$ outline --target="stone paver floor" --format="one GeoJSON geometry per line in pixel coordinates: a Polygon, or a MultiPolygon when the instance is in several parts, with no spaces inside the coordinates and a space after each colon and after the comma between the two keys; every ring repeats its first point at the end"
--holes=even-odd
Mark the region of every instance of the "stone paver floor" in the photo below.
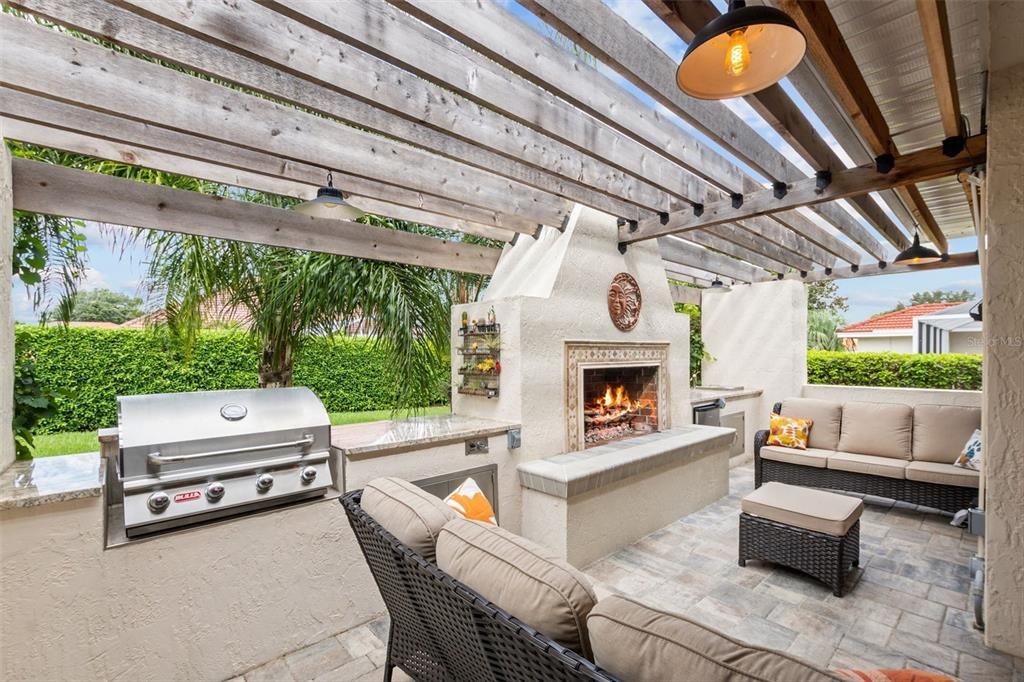
{"type": "MultiPolygon", "coordinates": [[[[889,668],[910,667],[937,670],[969,682],[1024,682],[1024,661],[983,647],[982,635],[972,628],[973,616],[968,611],[968,561],[976,549],[976,538],[948,524],[948,517],[868,497],[861,523],[861,568],[851,575],[846,597],[836,599],[826,587],[793,571],[751,561],[743,569],[736,563],[738,501],[753,488],[753,468],[748,465],[730,471],[730,495],[585,568],[600,596],[618,592],[704,622],[749,643],[786,651],[823,666],[834,668],[889,668]]],[[[247,672],[244,682],[318,680],[336,682],[382,680],[387,621],[382,618],[312,645],[247,672]]],[[[395,680],[409,679],[396,670],[395,680]]]]}

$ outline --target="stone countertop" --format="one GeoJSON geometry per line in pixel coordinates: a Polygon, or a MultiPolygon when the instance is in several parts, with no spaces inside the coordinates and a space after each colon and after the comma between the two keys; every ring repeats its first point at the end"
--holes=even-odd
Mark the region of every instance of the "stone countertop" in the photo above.
{"type": "Polygon", "coordinates": [[[712,401],[718,399],[722,399],[727,402],[737,400],[754,397],[758,397],[762,395],[764,389],[745,387],[694,387],[690,393],[690,402],[691,406],[712,401]]]}
{"type": "Polygon", "coordinates": [[[440,415],[373,422],[331,427],[331,446],[345,456],[366,457],[425,448],[477,438],[498,435],[520,428],[519,424],[487,419],[454,415],[440,415]]]}
{"type": "Polygon", "coordinates": [[[520,485],[559,497],[567,498],[610,485],[622,480],[662,466],[669,463],[682,463],[715,451],[727,452],[736,430],[731,428],[691,425],[610,443],[592,448],[523,463],[518,466],[520,485]]]}
{"type": "Polygon", "coordinates": [[[98,452],[41,458],[16,461],[0,474],[0,510],[51,504],[74,499],[102,496],[105,477],[105,462],[98,452]]]}

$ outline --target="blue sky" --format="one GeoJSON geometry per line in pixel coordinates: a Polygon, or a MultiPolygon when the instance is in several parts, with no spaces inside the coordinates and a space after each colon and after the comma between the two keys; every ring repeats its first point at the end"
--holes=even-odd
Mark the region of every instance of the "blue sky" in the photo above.
{"type": "MultiPolygon", "coordinates": [[[[892,307],[899,301],[908,301],[913,292],[938,289],[968,289],[980,296],[981,287],[980,268],[974,267],[838,281],[840,294],[848,298],[850,308],[846,315],[847,322],[855,322],[892,307]]],[[[143,285],[146,251],[138,246],[126,249],[120,244],[115,245],[109,230],[105,233],[93,224],[87,228],[89,266],[82,289],[107,288],[145,298],[143,285]]],[[[641,0],[603,0],[675,60],[681,58],[686,46],[641,0]]],[[[598,64],[599,70],[636,98],[659,111],[682,129],[725,156],[760,180],[764,180],[721,147],[602,64],[598,64]]],[[[733,111],[802,170],[809,173],[813,171],[742,99],[725,102],[733,111]]],[[[784,80],[783,87],[839,156],[849,163],[849,159],[791,86],[784,80]]],[[[14,295],[14,318],[20,321],[32,321],[36,319],[28,294],[20,283],[16,281],[14,295]]],[[[505,7],[530,26],[543,33],[550,34],[550,30],[532,14],[512,0],[502,0],[505,7]]],[[[950,253],[976,250],[976,240],[972,237],[950,240],[950,253]]],[[[724,0],[712,0],[722,12],[725,7],[724,0]]],[[[820,220],[815,220],[828,229],[835,230],[820,220]]]]}

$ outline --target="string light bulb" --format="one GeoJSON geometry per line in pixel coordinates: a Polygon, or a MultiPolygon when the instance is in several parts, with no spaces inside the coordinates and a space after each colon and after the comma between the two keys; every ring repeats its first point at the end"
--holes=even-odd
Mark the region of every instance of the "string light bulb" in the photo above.
{"type": "Polygon", "coordinates": [[[735,77],[742,75],[750,65],[750,53],[745,34],[745,30],[741,29],[733,32],[729,34],[729,42],[726,53],[725,66],[727,73],[735,77]]]}

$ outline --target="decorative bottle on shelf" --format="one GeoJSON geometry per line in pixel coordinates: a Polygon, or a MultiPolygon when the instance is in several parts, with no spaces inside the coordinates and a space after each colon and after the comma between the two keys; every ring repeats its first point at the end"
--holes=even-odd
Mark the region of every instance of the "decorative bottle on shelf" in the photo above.
{"type": "Polygon", "coordinates": [[[468,312],[464,310],[461,314],[461,327],[464,332],[468,330],[469,321],[468,312]]]}
{"type": "Polygon", "coordinates": [[[491,326],[495,325],[496,321],[496,316],[495,311],[493,306],[491,306],[487,314],[487,325],[491,326]]]}

